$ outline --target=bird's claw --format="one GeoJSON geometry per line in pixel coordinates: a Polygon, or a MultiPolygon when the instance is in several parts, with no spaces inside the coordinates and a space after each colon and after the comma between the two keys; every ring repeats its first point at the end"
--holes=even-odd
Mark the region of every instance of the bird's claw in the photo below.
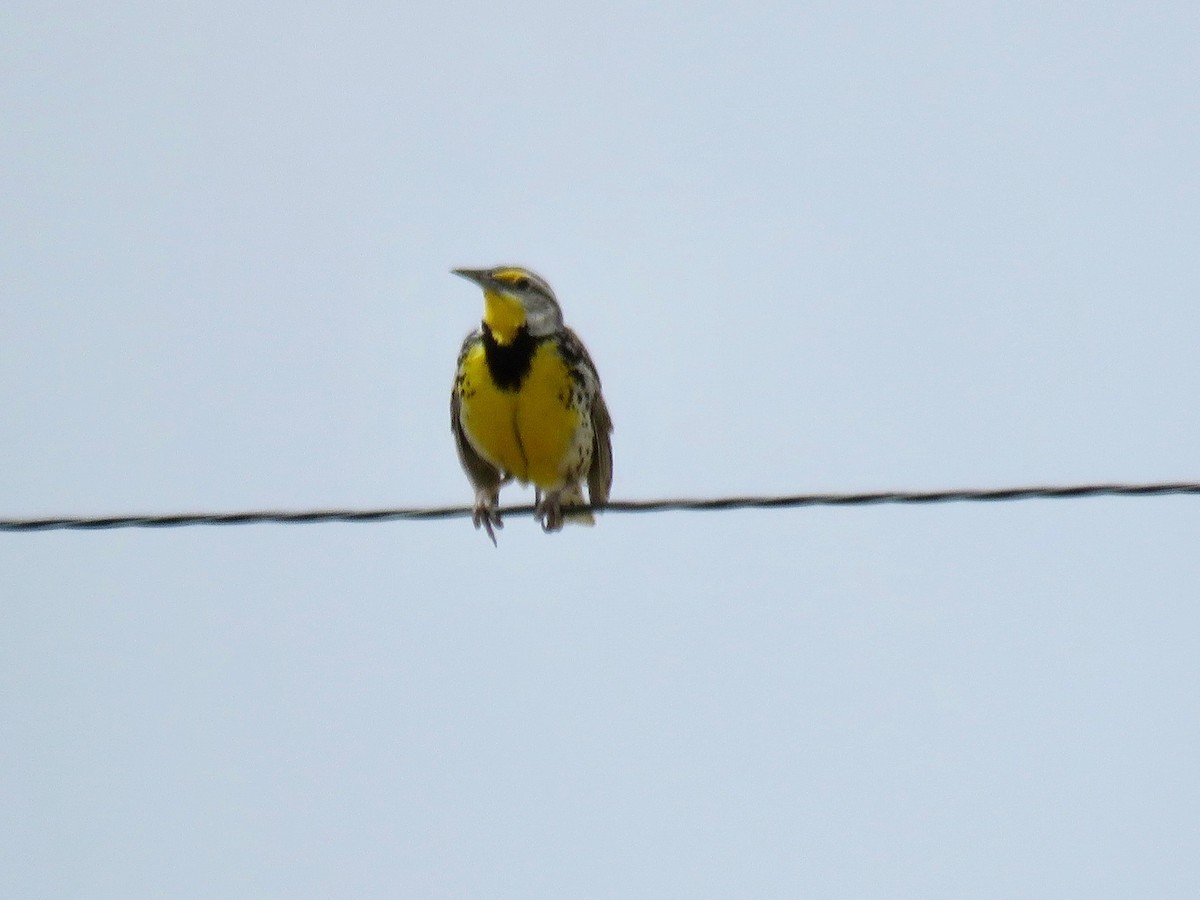
{"type": "Polygon", "coordinates": [[[473,525],[478,530],[482,525],[494,546],[498,546],[495,534],[495,529],[503,529],[503,524],[498,509],[498,492],[480,491],[477,495],[473,508],[472,517],[473,525]]]}
{"type": "Polygon", "coordinates": [[[555,490],[543,495],[539,493],[535,507],[535,516],[539,521],[544,532],[548,533],[560,531],[564,523],[564,517],[561,510],[560,493],[555,490]]]}

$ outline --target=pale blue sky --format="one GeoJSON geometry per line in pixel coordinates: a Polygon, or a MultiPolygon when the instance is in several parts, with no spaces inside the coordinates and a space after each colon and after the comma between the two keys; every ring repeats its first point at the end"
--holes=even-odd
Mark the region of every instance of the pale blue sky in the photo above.
{"type": "MultiPolygon", "coordinates": [[[[547,276],[599,366],[615,421],[615,498],[1199,477],[1200,13],[1193,3],[507,5],[7,4],[0,14],[0,340],[0,512],[2,516],[465,503],[471,498],[448,432],[448,389],[458,342],[480,317],[480,297],[451,267],[523,263],[547,276]]],[[[1200,891],[1200,553],[1200,499],[1166,498],[933,507],[605,516],[597,527],[545,537],[529,519],[511,519],[496,550],[466,522],[0,535],[0,895],[16,897],[736,897],[1193,896],[1200,891]]]]}

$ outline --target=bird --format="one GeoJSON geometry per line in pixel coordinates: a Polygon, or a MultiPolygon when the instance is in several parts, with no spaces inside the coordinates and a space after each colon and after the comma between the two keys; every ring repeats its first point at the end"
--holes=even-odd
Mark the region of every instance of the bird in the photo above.
{"type": "Polygon", "coordinates": [[[451,396],[451,426],[461,464],[475,491],[472,518],[476,530],[482,526],[495,546],[495,529],[503,526],[498,510],[500,487],[514,480],[535,486],[535,515],[545,532],[559,531],[565,522],[594,525],[591,512],[563,512],[564,507],[584,505],[582,485],[586,480],[590,505],[597,507],[607,502],[612,482],[612,422],[595,365],[579,336],[565,325],[559,303],[547,281],[531,270],[513,264],[484,269],[453,268],[452,273],[471,281],[484,291],[484,314],[480,327],[468,334],[460,348],[451,396]]]}

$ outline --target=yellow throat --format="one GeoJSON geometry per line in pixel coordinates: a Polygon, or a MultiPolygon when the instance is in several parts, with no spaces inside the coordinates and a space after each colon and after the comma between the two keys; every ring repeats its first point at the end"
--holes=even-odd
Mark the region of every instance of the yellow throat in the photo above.
{"type": "Polygon", "coordinates": [[[508,345],[515,339],[518,331],[526,321],[525,308],[519,300],[492,290],[485,289],[485,312],[483,321],[491,331],[498,344],[508,345]]]}

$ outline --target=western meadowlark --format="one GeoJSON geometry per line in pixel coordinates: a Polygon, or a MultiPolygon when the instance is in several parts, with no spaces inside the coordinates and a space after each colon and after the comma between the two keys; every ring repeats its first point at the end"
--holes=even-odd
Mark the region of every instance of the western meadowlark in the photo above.
{"type": "Polygon", "coordinates": [[[594,364],[579,337],[563,323],[561,309],[547,281],[529,270],[509,265],[490,269],[456,269],[452,272],[478,284],[484,291],[484,316],[480,328],[468,335],[461,347],[451,399],[451,423],[460,461],[475,490],[473,521],[477,529],[482,525],[495,545],[494,527],[503,527],[497,510],[501,486],[514,479],[535,486],[536,515],[546,532],[561,530],[564,521],[593,524],[591,513],[563,513],[562,506],[583,505],[582,481],[586,478],[591,505],[603,504],[607,500],[612,478],[611,421],[594,364]]]}

